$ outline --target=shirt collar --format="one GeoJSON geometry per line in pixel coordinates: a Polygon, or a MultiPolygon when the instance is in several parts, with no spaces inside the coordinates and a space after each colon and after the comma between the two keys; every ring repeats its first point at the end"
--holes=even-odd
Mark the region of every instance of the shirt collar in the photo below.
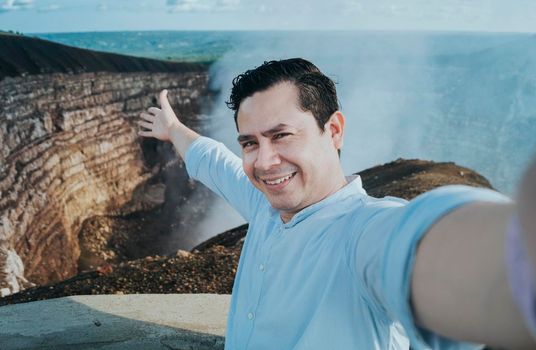
{"type": "Polygon", "coordinates": [[[339,190],[318,202],[311,205],[303,209],[293,216],[293,217],[288,223],[283,223],[279,211],[271,207],[270,208],[274,217],[284,228],[289,228],[294,226],[316,212],[325,207],[348,197],[352,196],[365,197],[367,194],[363,188],[361,179],[359,175],[346,176],[348,183],[339,190]]]}

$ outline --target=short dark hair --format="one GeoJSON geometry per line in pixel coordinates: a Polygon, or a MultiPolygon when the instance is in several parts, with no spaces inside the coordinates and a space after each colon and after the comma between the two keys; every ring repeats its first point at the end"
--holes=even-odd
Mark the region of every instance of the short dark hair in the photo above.
{"type": "Polygon", "coordinates": [[[238,130],[237,117],[239,108],[242,101],[257,92],[264,91],[277,84],[283,82],[289,82],[294,84],[298,88],[300,108],[304,111],[310,111],[313,115],[321,131],[324,132],[324,127],[331,115],[339,109],[339,105],[336,92],[335,83],[320,71],[313,63],[301,58],[290,58],[292,59],[266,61],[260,66],[243,73],[234,78],[232,82],[233,86],[231,92],[230,99],[226,103],[229,108],[234,111],[234,121],[238,130]]]}

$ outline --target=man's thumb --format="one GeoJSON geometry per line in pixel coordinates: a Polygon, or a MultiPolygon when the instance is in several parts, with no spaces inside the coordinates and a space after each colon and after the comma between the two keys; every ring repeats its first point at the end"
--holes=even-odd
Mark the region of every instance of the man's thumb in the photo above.
{"type": "Polygon", "coordinates": [[[162,109],[165,108],[171,108],[167,96],[168,91],[165,89],[161,91],[159,97],[159,102],[162,109]]]}

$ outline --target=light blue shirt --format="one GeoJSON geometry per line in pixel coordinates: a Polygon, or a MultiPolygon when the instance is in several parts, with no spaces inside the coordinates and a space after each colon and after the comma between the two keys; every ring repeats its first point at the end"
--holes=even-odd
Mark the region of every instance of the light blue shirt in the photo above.
{"type": "Polygon", "coordinates": [[[253,186],[243,171],[241,160],[222,144],[202,136],[193,142],[185,156],[186,169],[191,177],[200,181],[226,200],[250,223],[243,247],[233,288],[226,333],[225,349],[276,349],[280,350],[293,349],[408,349],[411,342],[411,349],[473,349],[481,346],[451,341],[419,328],[414,323],[409,303],[410,293],[410,279],[417,242],[433,223],[448,212],[468,202],[481,201],[505,202],[509,199],[493,191],[462,186],[449,186],[431,191],[409,202],[393,197],[377,199],[367,195],[358,177],[334,194],[300,211],[287,224],[283,223],[278,212],[271,207],[264,195],[253,186]]]}

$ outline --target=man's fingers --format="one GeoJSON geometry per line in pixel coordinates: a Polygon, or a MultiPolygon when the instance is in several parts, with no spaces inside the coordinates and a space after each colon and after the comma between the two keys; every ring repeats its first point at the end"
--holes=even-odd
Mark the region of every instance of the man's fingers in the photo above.
{"type": "Polygon", "coordinates": [[[142,130],[138,131],[138,135],[146,137],[152,137],[152,131],[140,131],[142,130]]]}
{"type": "Polygon", "coordinates": [[[156,117],[152,114],[147,114],[149,113],[142,112],[140,115],[141,118],[145,120],[150,122],[154,122],[156,117]]]}
{"type": "Polygon", "coordinates": [[[148,107],[148,112],[151,114],[155,115],[161,112],[161,109],[156,107],[150,107],[149,109],[148,107]]]}
{"type": "Polygon", "coordinates": [[[147,129],[152,129],[154,125],[152,125],[154,124],[149,122],[143,121],[138,121],[138,125],[139,125],[147,129]]]}
{"type": "Polygon", "coordinates": [[[165,89],[161,91],[159,95],[159,102],[162,109],[167,108],[171,109],[167,96],[168,91],[165,89]]]}

